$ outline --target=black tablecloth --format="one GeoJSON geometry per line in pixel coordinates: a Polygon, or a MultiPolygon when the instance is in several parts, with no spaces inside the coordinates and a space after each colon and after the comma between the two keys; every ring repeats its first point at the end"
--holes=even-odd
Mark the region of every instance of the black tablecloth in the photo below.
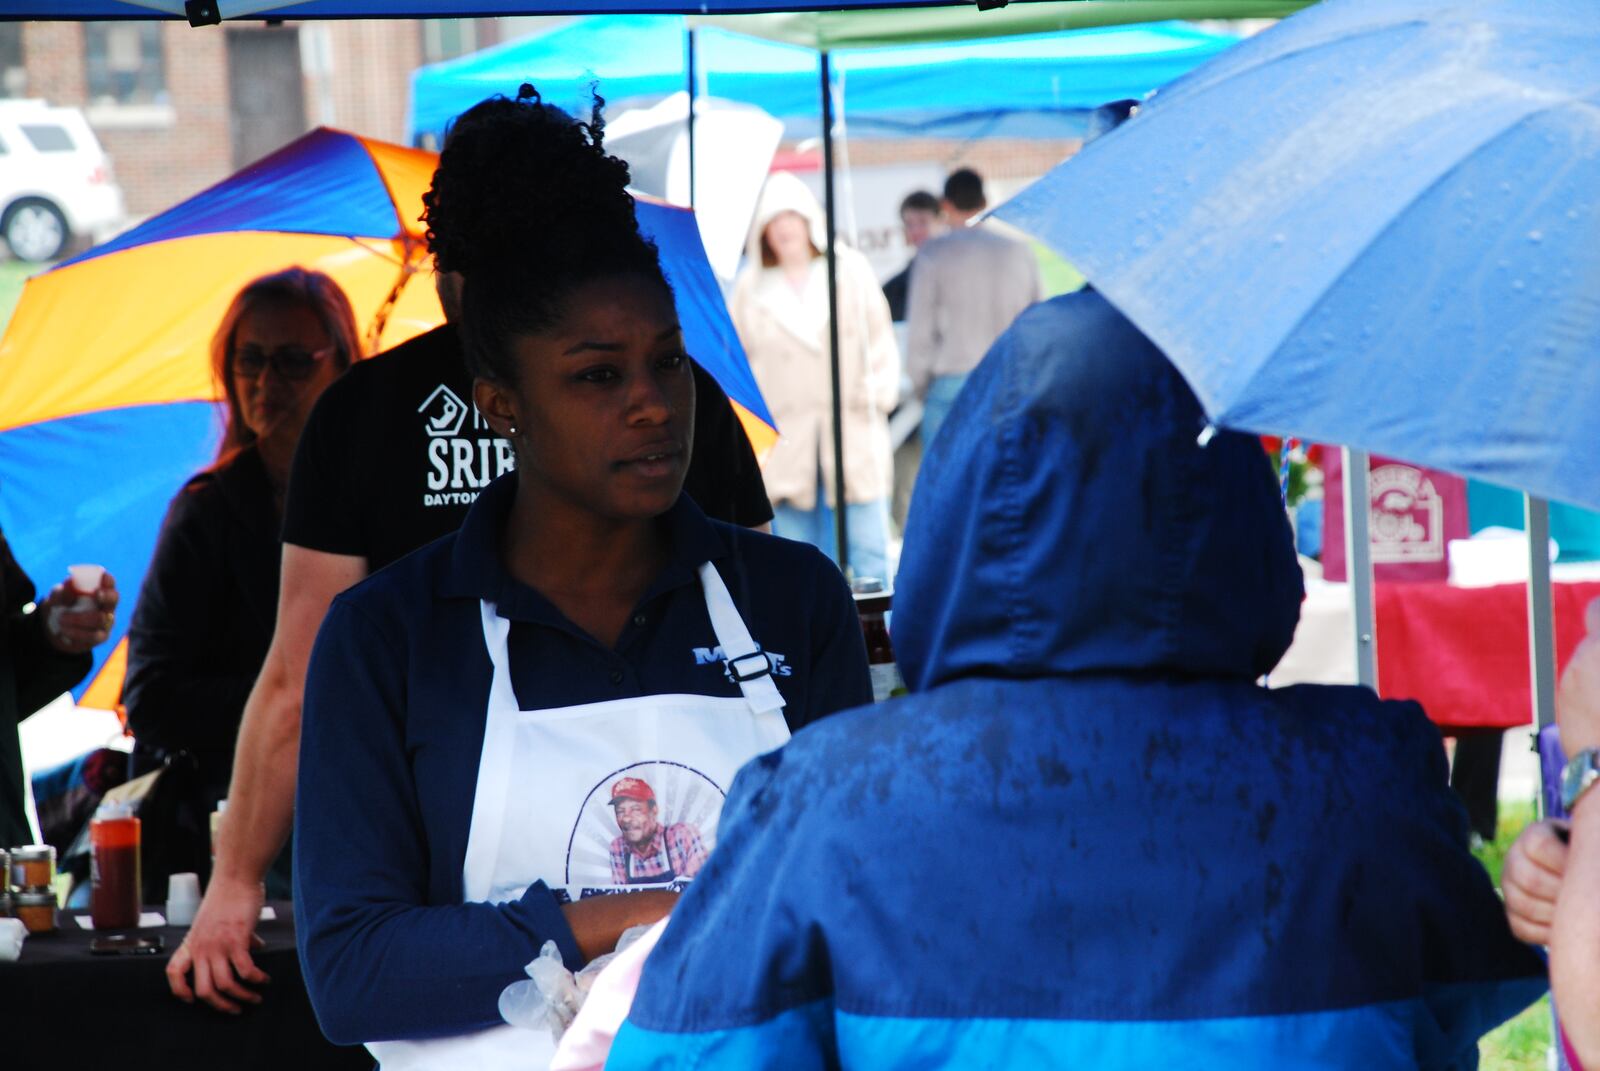
{"type": "Polygon", "coordinates": [[[183,1071],[190,1068],[310,1071],[367,1071],[374,1063],[364,1049],[335,1047],[323,1038],[310,1007],[297,960],[291,904],[273,903],[277,918],[257,926],[266,946],[255,953],[255,960],[272,979],[259,1006],[247,1006],[239,1016],[225,1015],[200,1004],[185,1005],[170,994],[163,969],[187,930],[174,927],[140,930],[141,935],[162,934],[167,949],[159,955],[92,956],[88,949],[95,935],[81,927],[64,911],[58,934],[29,936],[17,963],[0,963],[0,1012],[8,1065],[137,1068],[183,1071]]]}

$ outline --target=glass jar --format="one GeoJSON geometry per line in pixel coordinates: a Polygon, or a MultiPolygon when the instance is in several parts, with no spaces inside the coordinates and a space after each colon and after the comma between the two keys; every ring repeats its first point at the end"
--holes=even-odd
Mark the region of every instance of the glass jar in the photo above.
{"type": "Polygon", "coordinates": [[[12,901],[12,912],[14,917],[22,921],[30,934],[53,933],[57,928],[57,902],[54,893],[29,891],[14,894],[12,901]]]}
{"type": "Polygon", "coordinates": [[[56,872],[56,849],[49,845],[31,845],[9,849],[11,884],[17,890],[52,891],[56,872]]]}

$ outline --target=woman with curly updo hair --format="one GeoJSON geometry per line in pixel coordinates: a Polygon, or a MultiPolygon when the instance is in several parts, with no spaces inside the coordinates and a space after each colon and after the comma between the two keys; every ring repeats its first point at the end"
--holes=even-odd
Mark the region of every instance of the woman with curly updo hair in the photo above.
{"type": "Polygon", "coordinates": [[[815,549],[709,519],[683,488],[695,428],[696,390],[671,289],[655,246],[639,229],[625,163],[605,153],[599,101],[581,122],[525,89],[517,100],[490,99],[464,114],[453,128],[428,198],[426,219],[438,269],[462,277],[459,324],[477,412],[515,451],[515,469],[484,487],[459,531],[382,570],[333,602],[312,655],[304,706],[296,835],[297,916],[307,985],[324,1031],[336,1042],[366,1042],[386,1069],[548,1067],[549,1037],[504,1024],[496,1001],[548,943],[570,970],[613,948],[624,928],[662,918],[689,881],[718,865],[714,849],[721,802],[739,767],[815,719],[871,699],[864,647],[849,593],[836,569],[815,549]]]}

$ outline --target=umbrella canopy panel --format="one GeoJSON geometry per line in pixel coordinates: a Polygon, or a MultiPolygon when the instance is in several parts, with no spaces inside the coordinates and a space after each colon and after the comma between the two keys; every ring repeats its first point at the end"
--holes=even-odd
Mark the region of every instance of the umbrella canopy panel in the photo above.
{"type": "Polygon", "coordinates": [[[1592,0],[1349,1],[1324,3],[1251,40],[1163,92],[1133,118],[1012,200],[999,214],[1053,244],[1174,359],[1217,423],[1356,446],[1581,505],[1600,507],[1594,415],[1600,405],[1600,114],[1600,27],[1592,0]]]}

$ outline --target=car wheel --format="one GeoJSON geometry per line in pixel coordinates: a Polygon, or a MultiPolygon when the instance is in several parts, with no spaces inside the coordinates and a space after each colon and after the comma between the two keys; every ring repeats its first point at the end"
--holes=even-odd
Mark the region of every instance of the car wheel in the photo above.
{"type": "Polygon", "coordinates": [[[36,198],[19,200],[9,208],[0,222],[0,231],[15,258],[25,261],[37,262],[55,259],[67,248],[70,236],[65,218],[59,209],[48,201],[36,198]]]}

